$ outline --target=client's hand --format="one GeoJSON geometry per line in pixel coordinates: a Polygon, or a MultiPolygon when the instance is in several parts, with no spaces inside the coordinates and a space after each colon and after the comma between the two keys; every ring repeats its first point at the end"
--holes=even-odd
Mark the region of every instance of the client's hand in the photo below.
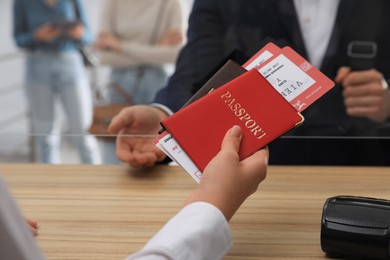
{"type": "Polygon", "coordinates": [[[33,236],[37,236],[38,234],[38,225],[37,221],[29,219],[26,219],[28,226],[33,236]]]}
{"type": "Polygon", "coordinates": [[[267,169],[269,152],[267,148],[262,149],[241,161],[238,154],[242,137],[241,127],[237,126],[233,126],[226,134],[222,143],[221,150],[209,163],[203,173],[199,186],[190,196],[186,201],[186,205],[198,201],[208,202],[219,208],[226,218],[228,222],[241,205],[251,194],[257,190],[259,184],[265,179],[267,169]]]}
{"type": "Polygon", "coordinates": [[[119,134],[116,140],[117,144],[117,155],[118,159],[134,167],[143,167],[152,166],[157,162],[162,160],[165,158],[165,154],[153,144],[153,140],[158,135],[158,131],[161,127],[159,122],[167,116],[167,114],[161,110],[155,107],[144,105],[136,105],[125,108],[113,118],[109,126],[108,131],[113,134],[119,134]],[[125,135],[145,135],[145,137],[135,137],[127,136],[125,135]]]}

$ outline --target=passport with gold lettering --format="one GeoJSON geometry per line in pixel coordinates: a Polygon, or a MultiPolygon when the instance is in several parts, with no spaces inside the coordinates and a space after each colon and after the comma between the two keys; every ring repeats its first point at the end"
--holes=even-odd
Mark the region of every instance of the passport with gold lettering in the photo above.
{"type": "Polygon", "coordinates": [[[257,53],[241,66],[236,63],[229,61],[188,101],[182,109],[161,122],[164,130],[154,142],[159,148],[184,169],[198,182],[207,163],[218,153],[222,139],[228,129],[237,124],[243,129],[243,138],[240,150],[240,159],[245,158],[304,121],[300,113],[332,88],[335,84],[310,63],[289,47],[280,48],[271,41],[257,53]]]}
{"type": "Polygon", "coordinates": [[[161,122],[166,129],[198,168],[202,172],[210,160],[219,152],[221,142],[227,130],[234,125],[240,125],[243,130],[243,137],[240,152],[240,159],[245,158],[304,121],[300,113],[296,111],[292,105],[286,101],[256,69],[252,69],[185,107],[179,111],[161,122]]]}

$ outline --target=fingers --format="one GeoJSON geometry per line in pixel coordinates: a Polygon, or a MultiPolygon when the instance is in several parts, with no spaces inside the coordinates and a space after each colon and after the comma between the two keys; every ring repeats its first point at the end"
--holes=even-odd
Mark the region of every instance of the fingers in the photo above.
{"type": "Polygon", "coordinates": [[[382,95],[375,95],[373,94],[365,96],[354,96],[350,95],[349,97],[345,97],[345,102],[347,114],[353,116],[362,117],[366,117],[374,121],[379,122],[383,122],[387,120],[389,114],[390,108],[390,93],[385,93],[382,95]]]}
{"type": "Polygon", "coordinates": [[[212,204],[221,210],[228,222],[233,215],[244,201],[256,190],[259,184],[266,176],[266,171],[268,160],[268,149],[265,148],[261,150],[241,161],[240,162],[238,154],[242,137],[242,128],[236,125],[227,131],[222,141],[221,150],[209,163],[204,170],[199,186],[190,196],[186,202],[186,205],[196,201],[204,201],[212,204]]]}
{"type": "MultiPolygon", "coordinates": [[[[242,131],[241,126],[235,125],[226,133],[221,145],[221,151],[233,151],[237,153],[239,152],[241,140],[242,140],[242,131]]],[[[244,159],[241,163],[251,171],[261,169],[261,170],[265,169],[268,165],[269,152],[268,147],[264,147],[266,148],[261,149],[252,155],[244,159]]]]}
{"type": "Polygon", "coordinates": [[[341,67],[338,71],[335,79],[336,83],[340,84],[344,81],[347,76],[351,71],[352,70],[348,67],[341,67]]]}
{"type": "Polygon", "coordinates": [[[74,25],[66,31],[67,35],[74,39],[79,40],[81,39],[84,33],[84,26],[82,24],[78,23],[79,24],[74,25]]]}
{"type": "Polygon", "coordinates": [[[112,134],[118,134],[123,127],[124,126],[124,122],[123,118],[122,118],[118,115],[117,115],[113,117],[107,129],[108,132],[112,134]]]}
{"type": "Polygon", "coordinates": [[[221,145],[221,150],[230,150],[234,151],[238,153],[239,151],[241,141],[242,137],[242,130],[240,126],[236,125],[235,125],[226,133],[221,145]]]}
{"type": "Polygon", "coordinates": [[[101,49],[116,50],[120,50],[121,43],[121,39],[113,34],[108,32],[101,32],[98,37],[96,46],[101,49]]]}
{"type": "Polygon", "coordinates": [[[123,108],[116,116],[115,115],[112,119],[107,129],[109,133],[114,134],[119,134],[120,131],[131,121],[130,116],[127,115],[127,108],[123,108]]]}
{"type": "Polygon", "coordinates": [[[345,86],[352,86],[369,84],[373,82],[376,82],[381,83],[383,76],[380,72],[374,69],[369,70],[352,72],[349,73],[348,78],[347,76],[343,82],[344,87],[345,86]]]}
{"type": "Polygon", "coordinates": [[[370,95],[382,95],[384,88],[383,79],[383,75],[378,71],[374,69],[363,71],[350,71],[349,68],[344,67],[339,70],[338,76],[336,77],[336,81],[342,85],[344,89],[343,92],[344,97],[351,97],[358,96],[358,97],[370,95]]]}
{"type": "Polygon", "coordinates": [[[268,147],[266,147],[261,149],[255,153],[241,161],[241,164],[244,169],[244,172],[247,172],[248,174],[252,174],[252,176],[255,176],[257,182],[259,182],[259,183],[266,178],[266,175],[269,157],[269,152],[268,147]]]}
{"type": "Polygon", "coordinates": [[[383,79],[383,74],[375,69],[360,71],[352,71],[346,67],[342,67],[338,72],[336,79],[343,87],[342,93],[347,114],[356,117],[364,117],[377,122],[384,122],[388,117],[390,113],[390,94],[387,89],[387,82],[383,79]]]}
{"type": "Polygon", "coordinates": [[[175,45],[179,44],[183,42],[183,35],[181,31],[179,30],[174,30],[166,32],[164,35],[163,34],[159,41],[159,44],[168,46],[175,45]]]}
{"type": "Polygon", "coordinates": [[[117,157],[119,160],[129,164],[131,166],[136,168],[145,167],[150,167],[154,165],[159,161],[161,161],[165,158],[165,154],[153,144],[153,139],[149,138],[144,138],[126,137],[118,136],[116,142],[117,140],[117,157]]]}
{"type": "Polygon", "coordinates": [[[167,115],[159,109],[149,106],[134,105],[121,110],[120,113],[113,118],[108,128],[108,131],[113,134],[119,134],[116,140],[117,144],[117,155],[118,159],[129,164],[130,166],[137,167],[148,167],[152,166],[157,162],[163,160],[166,155],[153,144],[153,138],[143,137],[138,138],[134,136],[129,136],[132,134],[149,134],[153,135],[157,134],[160,126],[159,121],[160,123],[162,117],[166,117],[167,115]]]}
{"type": "Polygon", "coordinates": [[[269,151],[268,146],[261,149],[252,155],[252,156],[248,157],[249,159],[247,160],[251,160],[251,158],[253,155],[254,159],[254,160],[259,162],[261,164],[265,166],[268,166],[269,155],[269,151]],[[258,159],[260,160],[257,160],[258,159]]]}
{"type": "Polygon", "coordinates": [[[131,166],[135,168],[150,167],[154,166],[157,162],[161,161],[166,156],[162,155],[162,156],[157,153],[148,152],[146,153],[140,153],[136,151],[130,154],[127,152],[122,154],[121,156],[121,151],[118,151],[117,155],[119,160],[120,160],[127,163],[131,166]]]}
{"type": "Polygon", "coordinates": [[[383,81],[383,75],[378,71],[374,69],[362,71],[353,71],[348,67],[341,67],[338,71],[335,81],[340,84],[344,87],[354,86],[358,86],[379,85],[384,89],[386,85],[383,81]]]}
{"type": "Polygon", "coordinates": [[[378,71],[374,69],[367,70],[361,71],[351,71],[351,68],[347,67],[341,67],[338,71],[336,76],[335,81],[345,87],[346,86],[353,86],[364,85],[369,84],[373,82],[380,82],[382,86],[382,88],[384,88],[383,79],[383,75],[378,71]]]}
{"type": "Polygon", "coordinates": [[[38,41],[44,42],[48,42],[53,40],[59,36],[61,33],[62,35],[62,30],[58,28],[52,26],[48,24],[45,24],[37,29],[34,33],[34,38],[38,41]]]}
{"type": "Polygon", "coordinates": [[[353,98],[363,98],[362,102],[364,102],[364,98],[371,97],[369,98],[377,96],[378,97],[382,96],[386,92],[379,83],[379,80],[378,82],[374,82],[363,85],[355,86],[348,86],[344,87],[343,93],[344,99],[353,98]]]}
{"type": "Polygon", "coordinates": [[[37,236],[38,234],[38,225],[37,221],[28,219],[26,219],[28,226],[30,230],[33,235],[33,236],[37,236]]]}
{"type": "MultiPolygon", "coordinates": [[[[252,155],[244,159],[239,163],[242,168],[241,172],[245,174],[250,178],[253,178],[253,181],[259,183],[266,178],[266,172],[268,164],[269,152],[268,147],[264,147],[266,148],[261,149],[252,155]]],[[[221,148],[221,152],[235,152],[238,159],[238,153],[240,148],[240,144],[242,139],[242,130],[240,126],[235,125],[227,132],[222,142],[221,148]]]]}

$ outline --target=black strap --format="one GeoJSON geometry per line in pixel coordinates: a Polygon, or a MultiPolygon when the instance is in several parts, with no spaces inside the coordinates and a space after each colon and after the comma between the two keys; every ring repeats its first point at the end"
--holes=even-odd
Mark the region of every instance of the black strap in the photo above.
{"type": "Polygon", "coordinates": [[[351,29],[352,33],[356,36],[356,40],[365,41],[376,41],[378,34],[378,29],[381,23],[383,15],[382,15],[384,10],[382,10],[383,6],[383,0],[374,0],[368,1],[362,0],[364,1],[360,1],[361,4],[357,6],[356,12],[356,16],[360,19],[352,21],[353,25],[351,29]]]}
{"type": "Polygon", "coordinates": [[[77,22],[81,22],[81,17],[79,8],[76,0],[71,0],[73,5],[75,15],[77,22]]]}
{"type": "Polygon", "coordinates": [[[363,1],[356,7],[356,15],[359,19],[351,21],[350,33],[352,41],[348,43],[347,52],[350,67],[354,70],[365,70],[373,67],[378,48],[377,41],[379,28],[381,24],[383,16],[383,0],[375,0],[373,1],[363,1]]]}

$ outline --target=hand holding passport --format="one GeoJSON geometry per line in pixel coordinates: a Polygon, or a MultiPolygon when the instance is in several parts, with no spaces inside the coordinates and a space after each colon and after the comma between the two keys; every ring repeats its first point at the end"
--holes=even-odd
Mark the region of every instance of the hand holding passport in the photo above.
{"type": "Polygon", "coordinates": [[[243,137],[239,155],[242,160],[305,121],[300,113],[334,86],[333,82],[288,46],[281,49],[270,42],[249,60],[242,67],[232,61],[228,61],[186,104],[182,109],[161,122],[165,130],[155,141],[156,145],[173,160],[181,166],[199,183],[202,173],[208,162],[219,152],[221,141],[226,131],[234,125],[241,125],[243,137]]]}

